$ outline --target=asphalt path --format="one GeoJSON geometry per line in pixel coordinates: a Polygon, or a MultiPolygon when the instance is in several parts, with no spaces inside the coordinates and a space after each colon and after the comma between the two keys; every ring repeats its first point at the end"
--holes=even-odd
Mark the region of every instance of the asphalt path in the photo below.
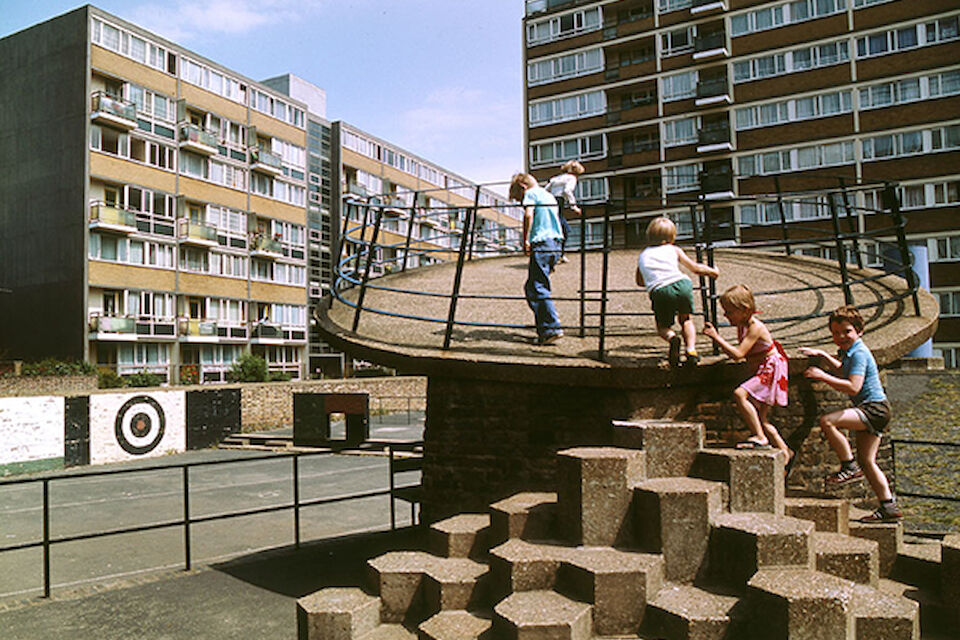
{"type": "MultiPolygon", "coordinates": [[[[293,504],[294,492],[291,456],[279,454],[266,460],[249,460],[270,453],[209,449],[134,462],[76,469],[74,473],[93,470],[127,470],[115,475],[72,478],[70,472],[36,474],[30,478],[57,478],[49,483],[50,539],[61,538],[181,520],[184,513],[183,470],[175,465],[215,461],[232,463],[189,468],[189,511],[192,519],[233,512],[293,504]],[[136,470],[161,465],[173,468],[136,470]]],[[[179,526],[52,545],[51,555],[51,591],[93,588],[139,580],[152,574],[185,569],[185,527],[179,526]]],[[[193,569],[294,543],[294,511],[290,509],[190,525],[190,558],[193,569]]],[[[299,458],[299,498],[301,502],[388,489],[388,459],[382,455],[326,454],[299,458]]],[[[306,542],[390,529],[389,502],[385,495],[301,508],[300,517],[300,540],[306,542]]],[[[42,482],[23,484],[0,483],[0,548],[42,541],[42,482]]],[[[0,553],[0,603],[35,598],[43,593],[42,550],[34,548],[0,553]]],[[[407,413],[372,418],[372,439],[411,440],[422,437],[423,412],[415,412],[408,421],[407,413]]],[[[410,511],[404,503],[398,503],[398,526],[409,524],[410,511]]],[[[404,482],[416,481],[415,474],[400,479],[404,482]]]]}

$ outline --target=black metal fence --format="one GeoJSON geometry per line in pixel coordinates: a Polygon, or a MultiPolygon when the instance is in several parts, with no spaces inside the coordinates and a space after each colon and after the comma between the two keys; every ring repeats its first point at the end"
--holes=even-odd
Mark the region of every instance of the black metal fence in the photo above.
{"type": "MultiPolygon", "coordinates": [[[[579,311],[576,325],[562,327],[584,337],[589,333],[597,336],[599,359],[605,360],[609,320],[616,315],[607,312],[611,295],[622,293],[609,287],[609,255],[612,250],[639,247],[643,241],[639,228],[656,215],[669,215],[681,230],[677,244],[694,250],[698,261],[714,266],[716,249],[729,247],[794,255],[801,247],[824,253],[836,261],[840,281],[792,289],[754,291],[756,297],[786,295],[833,288],[842,290],[845,302],[863,309],[911,297],[914,314],[920,315],[917,278],[913,270],[896,183],[850,185],[840,176],[832,189],[784,192],[775,177],[775,193],[715,201],[703,197],[689,201],[674,201],[662,208],[660,199],[632,198],[610,199],[584,203],[594,214],[580,217],[578,239],[566,249],[579,255],[579,290],[576,298],[553,297],[554,301],[577,301],[579,311]],[[905,278],[906,291],[859,304],[854,298],[853,288],[892,274],[905,278]],[[587,288],[586,254],[601,252],[600,289],[587,288]],[[755,224],[717,215],[718,209],[732,210],[735,206],[761,212],[755,224]],[[883,262],[884,274],[862,272],[865,254],[883,262]],[[744,230],[762,228],[764,239],[744,241],[744,230]],[[872,193],[872,204],[856,205],[857,192],[872,193]],[[871,229],[862,228],[857,218],[862,214],[871,218],[871,229]],[[829,221],[831,227],[825,230],[822,222],[829,221]]],[[[412,193],[406,205],[393,195],[364,199],[346,198],[333,297],[353,309],[352,331],[357,331],[363,312],[444,325],[443,349],[450,349],[455,326],[510,328],[529,328],[525,325],[457,320],[458,302],[465,299],[524,300],[523,296],[466,295],[461,291],[465,263],[481,257],[515,254],[523,250],[518,241],[520,224],[488,224],[496,215],[482,219],[481,210],[503,215],[508,207],[481,204],[481,186],[474,187],[472,206],[424,206],[426,191],[412,193]],[[376,283],[376,277],[426,262],[455,260],[457,266],[450,291],[442,293],[412,290],[376,283]],[[370,289],[416,296],[448,299],[446,317],[433,317],[366,306],[366,294],[370,289]],[[406,235],[402,243],[384,243],[379,240],[386,220],[406,235]],[[433,234],[428,241],[414,241],[413,233],[417,225],[450,229],[445,234],[433,234]],[[346,289],[357,289],[355,301],[342,294],[346,289]]],[[[713,280],[700,275],[695,287],[701,298],[704,320],[717,325],[718,296],[713,280]]],[[[822,313],[786,317],[764,316],[765,323],[790,322],[827,315],[822,313]]]]}

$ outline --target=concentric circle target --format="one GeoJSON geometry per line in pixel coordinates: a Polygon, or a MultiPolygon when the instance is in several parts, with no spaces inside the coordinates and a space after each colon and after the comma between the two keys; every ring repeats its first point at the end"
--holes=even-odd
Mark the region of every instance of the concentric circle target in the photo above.
{"type": "Polygon", "coordinates": [[[166,423],[164,411],[159,403],[149,396],[136,396],[126,401],[117,413],[115,424],[115,432],[118,444],[127,452],[133,455],[143,455],[155,449],[163,438],[166,423]]]}

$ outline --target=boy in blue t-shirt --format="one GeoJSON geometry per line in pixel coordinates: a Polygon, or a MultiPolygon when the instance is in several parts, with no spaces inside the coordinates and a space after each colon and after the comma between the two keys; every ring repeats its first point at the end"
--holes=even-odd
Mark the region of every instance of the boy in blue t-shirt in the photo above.
{"type": "Polygon", "coordinates": [[[890,407],[881,383],[875,359],[861,339],[864,329],[863,319],[855,307],[848,305],[837,309],[830,315],[829,324],[833,342],[840,348],[839,360],[822,350],[801,347],[800,352],[808,356],[818,356],[827,361],[832,369],[841,371],[839,377],[830,374],[817,367],[810,367],[804,371],[804,376],[812,380],[824,382],[836,390],[851,396],[855,407],[829,413],[821,417],[820,425],[822,432],[841,461],[841,470],[825,478],[827,486],[839,486],[866,476],[880,503],[876,511],[861,520],[865,522],[893,521],[902,518],[902,513],[890,489],[888,481],[876,461],[882,434],[891,419],[890,407]],[[855,433],[859,466],[855,461],[848,441],[839,429],[846,429],[855,433]]]}

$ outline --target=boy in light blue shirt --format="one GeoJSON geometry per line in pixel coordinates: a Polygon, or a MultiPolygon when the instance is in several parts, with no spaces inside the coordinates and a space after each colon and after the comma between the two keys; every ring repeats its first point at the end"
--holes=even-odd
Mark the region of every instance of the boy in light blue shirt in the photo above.
{"type": "Polygon", "coordinates": [[[823,382],[835,389],[852,397],[854,408],[832,412],[821,417],[820,424],[822,432],[841,461],[841,470],[825,479],[826,486],[839,486],[866,476],[880,504],[875,512],[863,518],[864,522],[896,521],[903,516],[891,491],[887,479],[875,460],[883,432],[891,418],[890,406],[882,386],[876,361],[861,339],[864,329],[863,319],[855,307],[848,305],[836,309],[830,316],[829,325],[833,342],[840,348],[838,359],[819,349],[799,348],[804,355],[821,357],[835,370],[839,370],[840,376],[834,376],[817,367],[810,367],[803,373],[807,378],[823,382]],[[849,443],[840,428],[855,432],[859,465],[854,460],[849,443]]]}

